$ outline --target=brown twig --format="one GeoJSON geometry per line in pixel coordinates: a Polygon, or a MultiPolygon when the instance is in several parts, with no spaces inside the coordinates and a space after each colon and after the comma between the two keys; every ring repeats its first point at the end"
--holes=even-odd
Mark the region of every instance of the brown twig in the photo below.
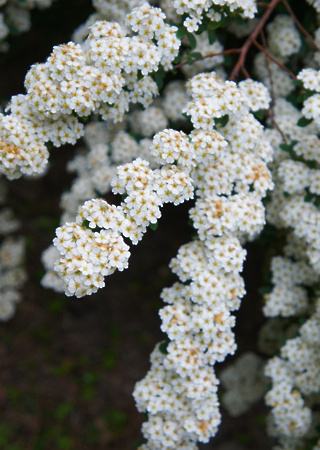
{"type": "Polygon", "coordinates": [[[260,50],[272,61],[276,64],[283,70],[287,72],[290,76],[292,78],[297,81],[297,77],[286,67],[275,58],[265,49],[255,40],[253,40],[253,44],[260,50]]]}
{"type": "Polygon", "coordinates": [[[247,70],[246,71],[245,67],[242,67],[241,70],[243,73],[245,77],[250,79],[251,77],[247,70]]]}
{"type": "MultiPolygon", "coordinates": [[[[217,56],[231,54],[236,53],[240,53],[240,49],[229,49],[221,52],[214,53],[206,55],[200,58],[196,58],[192,60],[194,61],[198,61],[203,60],[207,58],[217,56]]],[[[177,69],[189,63],[187,62],[189,61],[184,61],[174,66],[174,69],[177,69]]]]}
{"type": "Polygon", "coordinates": [[[320,49],[312,37],[302,25],[297,18],[290,6],[286,0],[281,0],[283,4],[292,18],[298,28],[310,41],[317,51],[320,51],[320,49]]]}
{"type": "MultiPolygon", "coordinates": [[[[273,106],[274,98],[275,98],[274,91],[274,85],[273,78],[270,66],[270,61],[266,55],[265,54],[266,66],[267,70],[270,81],[270,92],[272,100],[271,104],[271,108],[273,106]]],[[[267,44],[264,32],[261,30],[260,34],[262,42],[263,47],[266,49],[267,49],[267,44]]]]}
{"type": "Polygon", "coordinates": [[[248,38],[240,50],[240,55],[237,63],[234,67],[230,76],[229,80],[235,80],[240,70],[244,65],[247,53],[253,42],[259,34],[262,29],[276,6],[281,0],[272,0],[268,5],[266,10],[261,18],[261,19],[253,32],[248,38]]]}
{"type": "Polygon", "coordinates": [[[281,129],[280,128],[274,117],[270,111],[271,110],[267,110],[266,112],[268,116],[272,122],[275,128],[280,134],[285,144],[288,144],[288,141],[285,135],[281,129]]]}

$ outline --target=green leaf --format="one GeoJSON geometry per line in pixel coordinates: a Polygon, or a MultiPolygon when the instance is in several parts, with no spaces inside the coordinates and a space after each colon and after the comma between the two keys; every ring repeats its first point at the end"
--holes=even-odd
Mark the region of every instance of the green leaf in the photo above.
{"type": "Polygon", "coordinates": [[[179,39],[180,39],[186,35],[187,34],[187,30],[182,26],[180,27],[179,27],[176,33],[176,37],[179,39]]]}
{"type": "Polygon", "coordinates": [[[150,223],[150,225],[149,225],[152,230],[155,231],[158,227],[158,221],[155,223],[150,223]]]}
{"type": "Polygon", "coordinates": [[[229,116],[227,115],[222,116],[221,118],[217,118],[215,119],[215,123],[220,125],[221,127],[225,127],[227,124],[229,120],[229,116]]]}
{"type": "Polygon", "coordinates": [[[85,220],[83,221],[81,226],[84,228],[88,229],[92,229],[89,227],[89,221],[87,220],[85,220]]]}
{"type": "Polygon", "coordinates": [[[312,202],[314,198],[314,195],[310,193],[309,193],[304,197],[304,201],[308,203],[312,202]]]}
{"type": "Polygon", "coordinates": [[[266,422],[266,418],[265,414],[258,414],[255,418],[255,423],[256,421],[257,425],[261,426],[265,426],[266,422]]]}
{"type": "Polygon", "coordinates": [[[254,112],[254,116],[259,120],[263,120],[264,116],[264,114],[263,110],[260,109],[260,110],[254,112]]]}
{"type": "Polygon", "coordinates": [[[55,147],[52,141],[47,141],[46,144],[45,144],[49,151],[50,150],[55,148],[55,147]]]}
{"type": "Polygon", "coordinates": [[[287,152],[291,153],[292,149],[292,145],[287,144],[283,143],[279,145],[279,148],[284,151],[287,152]]]}
{"type": "Polygon", "coordinates": [[[233,19],[232,14],[234,13],[231,13],[231,15],[229,15],[223,18],[221,22],[221,26],[223,27],[227,27],[232,21],[233,19]]]}
{"type": "Polygon", "coordinates": [[[270,382],[266,384],[265,387],[266,391],[270,391],[271,390],[273,385],[272,382],[270,382]]]}
{"type": "Polygon", "coordinates": [[[164,71],[161,69],[156,72],[155,73],[154,78],[160,92],[161,88],[162,89],[164,82],[164,80],[163,82],[165,74],[164,71]]]}
{"type": "Polygon", "coordinates": [[[294,80],[293,79],[292,84],[298,87],[303,87],[303,83],[302,81],[297,79],[298,80],[294,80]]]}
{"type": "Polygon", "coordinates": [[[270,286],[263,286],[258,289],[259,294],[263,296],[270,293],[272,291],[272,287],[270,286]]]}
{"type": "Polygon", "coordinates": [[[82,124],[87,124],[89,121],[91,116],[90,115],[88,116],[79,116],[78,119],[82,124]]]}
{"type": "Polygon", "coordinates": [[[210,31],[211,30],[215,30],[221,27],[221,22],[219,21],[217,22],[211,22],[209,26],[210,31]]]}
{"type": "Polygon", "coordinates": [[[248,20],[244,19],[242,16],[238,15],[236,15],[235,18],[236,22],[241,25],[246,25],[244,24],[248,23],[248,20]]]}
{"type": "Polygon", "coordinates": [[[163,341],[159,346],[159,348],[160,352],[164,354],[168,354],[167,348],[169,343],[168,341],[163,341]]]}
{"type": "Polygon", "coordinates": [[[314,119],[307,119],[306,117],[302,117],[298,120],[297,125],[297,126],[301,127],[305,127],[309,125],[313,120],[314,119]]]}
{"type": "MultiPolygon", "coordinates": [[[[181,55],[179,53],[174,60],[172,62],[173,65],[175,65],[179,64],[181,59],[181,55]]],[[[174,74],[176,73],[174,72],[173,72],[174,74]]]]}
{"type": "Polygon", "coordinates": [[[305,322],[306,324],[307,318],[303,317],[302,317],[298,319],[298,323],[299,325],[303,325],[305,322]]]}
{"type": "Polygon", "coordinates": [[[193,34],[188,32],[187,34],[186,34],[190,44],[192,50],[196,48],[197,43],[196,38],[193,34]]]}
{"type": "Polygon", "coordinates": [[[192,57],[194,59],[200,59],[202,58],[202,54],[199,52],[192,52],[191,54],[190,52],[190,57],[192,57]]]}
{"type": "Polygon", "coordinates": [[[187,63],[188,65],[192,65],[194,61],[193,60],[190,55],[190,53],[187,58],[187,63]]]}
{"type": "Polygon", "coordinates": [[[224,65],[227,67],[231,67],[233,63],[233,59],[231,55],[224,55],[224,65]]]}
{"type": "Polygon", "coordinates": [[[216,40],[216,35],[214,31],[215,30],[209,29],[208,32],[208,36],[209,44],[212,45],[216,40]]]}

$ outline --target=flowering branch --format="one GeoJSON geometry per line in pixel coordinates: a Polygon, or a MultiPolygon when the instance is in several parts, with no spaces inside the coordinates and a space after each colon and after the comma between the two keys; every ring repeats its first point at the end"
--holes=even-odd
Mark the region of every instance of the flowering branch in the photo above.
{"type": "Polygon", "coordinates": [[[268,8],[270,4],[266,2],[257,2],[257,6],[259,7],[263,7],[268,8]]]}
{"type": "Polygon", "coordinates": [[[235,80],[240,70],[244,67],[245,60],[249,49],[260,32],[263,28],[268,19],[276,6],[280,0],[272,0],[257,26],[253,32],[248,38],[240,50],[240,55],[237,63],[234,67],[228,80],[235,80]]]}
{"type": "MultiPolygon", "coordinates": [[[[208,54],[200,58],[196,58],[192,61],[198,61],[206,59],[210,57],[225,55],[236,53],[240,53],[240,49],[230,49],[220,52],[208,54]]],[[[183,66],[189,63],[187,62],[189,61],[184,61],[174,66],[174,69],[178,69],[183,66]]]]}
{"type": "MultiPolygon", "coordinates": [[[[270,81],[270,92],[272,100],[271,105],[273,105],[275,97],[274,90],[274,85],[273,78],[270,67],[270,62],[267,56],[265,55],[266,68],[267,68],[268,73],[270,81]]],[[[262,42],[264,48],[267,49],[267,44],[264,32],[261,29],[260,35],[262,42]]]]}
{"type": "Polygon", "coordinates": [[[278,131],[282,138],[285,144],[289,144],[288,140],[283,132],[279,126],[273,115],[270,111],[271,110],[266,110],[266,114],[267,114],[269,118],[272,122],[276,130],[278,131]]]}
{"type": "Polygon", "coordinates": [[[289,5],[286,0],[281,0],[283,4],[292,18],[298,28],[310,41],[317,51],[320,51],[320,49],[312,37],[302,25],[299,21],[289,5]]]}
{"type": "Polygon", "coordinates": [[[252,40],[252,43],[261,51],[272,61],[276,64],[283,70],[287,72],[290,76],[292,78],[297,81],[297,77],[286,67],[275,58],[263,47],[255,40],[252,40]]]}

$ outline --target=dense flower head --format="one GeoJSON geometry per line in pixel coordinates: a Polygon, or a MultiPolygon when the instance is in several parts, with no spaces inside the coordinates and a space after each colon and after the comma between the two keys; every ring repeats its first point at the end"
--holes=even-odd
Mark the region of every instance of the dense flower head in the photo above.
{"type": "Polygon", "coordinates": [[[320,92],[320,72],[314,69],[310,68],[305,68],[298,74],[297,78],[302,81],[303,84],[305,88],[310,90],[313,91],[320,92]]]}
{"type": "Polygon", "coordinates": [[[202,0],[201,2],[193,0],[185,1],[177,0],[173,0],[172,4],[174,8],[179,15],[187,14],[188,16],[184,21],[184,25],[190,32],[197,31],[205,13],[212,21],[220,21],[224,14],[222,7],[227,7],[231,11],[239,11],[242,16],[252,19],[257,11],[256,5],[253,0],[202,0]]]}
{"type": "Polygon", "coordinates": [[[256,75],[270,91],[272,91],[275,98],[286,97],[294,90],[294,86],[291,78],[289,74],[285,71],[280,68],[278,64],[271,60],[267,60],[265,54],[262,52],[256,54],[254,58],[254,70],[256,75]]]}
{"type": "Polygon", "coordinates": [[[193,101],[189,102],[184,110],[187,114],[191,116],[191,120],[195,128],[210,129],[215,125],[215,119],[228,114],[233,114],[240,111],[245,103],[245,99],[241,92],[236,86],[235,82],[229,81],[225,82],[217,77],[215,73],[213,72],[209,74],[203,73],[192,78],[187,84],[187,89],[193,98],[193,101]]]}
{"type": "Polygon", "coordinates": [[[152,137],[156,133],[166,128],[168,124],[168,121],[166,116],[161,108],[153,106],[151,106],[142,111],[136,111],[131,114],[130,119],[130,123],[132,132],[145,137],[152,137]]]}
{"type": "Polygon", "coordinates": [[[68,223],[64,226],[58,228],[56,232],[57,236],[54,240],[54,244],[57,248],[62,256],[62,258],[56,262],[55,269],[63,278],[67,295],[75,295],[79,297],[95,292],[100,288],[104,286],[104,276],[111,274],[117,269],[122,270],[127,267],[130,254],[128,247],[119,233],[112,230],[102,230],[98,232],[94,232],[76,223],[68,223]]]}
{"type": "MultiPolygon", "coordinates": [[[[161,414],[157,407],[159,391],[142,392],[142,387],[149,378],[155,379],[162,370],[184,380],[180,390],[201,372],[235,352],[236,346],[232,329],[236,320],[230,313],[239,308],[241,299],[245,292],[243,280],[240,275],[246,252],[242,249],[240,241],[260,231],[264,223],[264,209],[261,199],[273,185],[265,161],[271,161],[272,147],[265,138],[262,127],[249,112],[249,94],[242,93],[235,83],[222,80],[215,73],[197,75],[188,82],[188,91],[194,99],[185,106],[195,128],[190,134],[188,139],[184,133],[167,129],[154,136],[151,152],[159,164],[174,163],[178,166],[185,153],[192,155],[193,166],[190,172],[194,182],[197,197],[194,207],[190,209],[190,217],[199,237],[180,248],[177,255],[170,263],[170,268],[181,280],[163,291],[161,295],[166,304],[159,312],[162,321],[161,330],[167,333],[169,340],[161,356],[163,369],[154,372],[153,362],[145,379],[136,385],[135,398],[142,411],[147,411],[150,417],[161,418],[163,428],[170,425],[172,418],[161,414]],[[215,112],[207,110],[194,113],[196,105],[216,107],[215,112]],[[215,123],[214,118],[229,116],[225,124],[215,123]],[[140,403],[145,396],[149,402],[140,403]],[[209,120],[201,120],[204,116],[209,120]]],[[[177,436],[177,442],[168,439],[165,430],[158,429],[153,433],[148,432],[154,419],[150,419],[142,428],[145,438],[149,440],[145,448],[158,448],[160,439],[167,443],[166,448],[177,448],[185,443],[183,435],[177,436]]],[[[198,441],[207,442],[207,427],[196,436],[198,441]]],[[[261,104],[267,106],[270,99],[264,87],[261,104]]],[[[197,381],[192,382],[192,392],[198,393],[197,381]]]]}
{"type": "Polygon", "coordinates": [[[97,12],[101,18],[112,21],[116,21],[122,25],[125,23],[126,16],[133,8],[137,7],[143,3],[144,3],[144,0],[121,0],[114,2],[111,0],[93,0],[92,3],[97,12]]]}
{"type": "Polygon", "coordinates": [[[291,17],[287,15],[278,14],[272,22],[267,26],[268,34],[268,45],[273,55],[285,58],[290,56],[294,53],[298,52],[301,44],[301,41],[299,33],[291,17]]]}
{"type": "MultiPolygon", "coordinates": [[[[23,299],[19,290],[23,285],[27,278],[26,273],[22,266],[25,254],[25,240],[21,237],[17,238],[12,236],[7,236],[2,242],[0,246],[0,322],[7,321],[13,317],[18,303],[23,299]]],[[[6,231],[10,234],[10,229],[6,231]]]]}
{"type": "Polygon", "coordinates": [[[228,413],[231,417],[237,417],[249,410],[252,405],[261,398],[265,390],[266,379],[263,375],[263,359],[251,352],[246,352],[239,357],[235,363],[224,369],[220,375],[221,384],[225,391],[222,397],[222,404],[227,409],[228,413]]]}
{"type": "Polygon", "coordinates": [[[165,17],[161,10],[145,3],[133,10],[132,14],[128,16],[128,25],[138,32],[138,35],[128,36],[128,30],[116,22],[98,21],[91,26],[88,37],[82,45],[71,42],[55,47],[45,63],[33,65],[25,77],[26,96],[21,95],[11,100],[11,114],[1,116],[0,133],[1,144],[0,155],[4,173],[11,178],[16,178],[23,173],[31,174],[43,171],[48,158],[48,153],[45,144],[50,142],[57,146],[67,143],[74,143],[84,134],[84,128],[78,117],[88,118],[92,113],[97,113],[105,120],[120,122],[129,108],[129,104],[139,102],[145,107],[149,106],[154,96],[158,94],[157,84],[148,74],[158,70],[160,64],[166,69],[170,68],[180,46],[180,42],[176,37],[176,28],[163,22],[165,17]]]}
{"type": "Polygon", "coordinates": [[[239,85],[240,90],[245,94],[248,100],[250,110],[254,111],[258,111],[260,109],[267,109],[271,101],[271,98],[268,90],[264,84],[250,79],[247,79],[240,82],[239,85]]]}
{"type": "Polygon", "coordinates": [[[163,165],[177,162],[177,166],[189,170],[195,165],[195,157],[193,148],[190,144],[187,135],[181,131],[180,132],[173,130],[166,129],[161,132],[156,134],[153,140],[153,144],[151,147],[151,153],[155,158],[158,163],[163,165]]]}
{"type": "MultiPolygon", "coordinates": [[[[136,245],[147,229],[148,225],[156,223],[161,216],[160,207],[167,202],[178,204],[193,197],[192,179],[182,170],[173,165],[165,165],[159,169],[150,169],[148,161],[137,158],[135,160],[119,166],[111,182],[114,193],[126,194],[120,206],[115,207],[102,199],[89,200],[79,207],[76,222],[71,222],[57,229],[57,236],[53,242],[60,254],[54,264],[54,269],[62,281],[67,295],[74,295],[81,297],[95,292],[104,285],[104,276],[110,275],[117,269],[122,270],[127,267],[130,254],[122,236],[130,239],[136,245]]],[[[44,283],[51,283],[47,279],[44,283]]]]}
{"type": "Polygon", "coordinates": [[[188,376],[182,378],[172,370],[165,368],[165,356],[161,351],[158,345],[151,355],[151,368],[146,377],[135,385],[134,396],[138,409],[142,411],[147,410],[149,418],[143,425],[142,430],[149,442],[141,447],[145,449],[154,448],[155,445],[170,449],[184,448],[193,449],[196,441],[207,442],[211,434],[215,433],[220,422],[220,414],[217,408],[217,397],[216,393],[218,381],[213,372],[205,368],[198,371],[195,379],[188,376]]]}
{"type": "Polygon", "coordinates": [[[166,85],[165,89],[163,91],[163,97],[162,106],[167,118],[173,121],[180,121],[185,119],[182,115],[182,110],[185,105],[189,99],[186,92],[183,81],[178,80],[174,80],[166,85]]]}

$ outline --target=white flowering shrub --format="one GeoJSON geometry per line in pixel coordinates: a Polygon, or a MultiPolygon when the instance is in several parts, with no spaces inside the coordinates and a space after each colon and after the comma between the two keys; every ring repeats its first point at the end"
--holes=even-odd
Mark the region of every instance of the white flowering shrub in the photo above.
{"type": "MultiPolygon", "coordinates": [[[[82,140],[76,154],[67,164],[67,170],[76,174],[70,187],[60,198],[61,216],[52,245],[42,252],[44,271],[41,286],[78,298],[93,294],[105,287],[107,276],[130,267],[131,245],[138,245],[149,228],[156,230],[164,204],[187,205],[192,239],[180,247],[168,266],[177,279],[172,286],[164,286],[160,296],[164,304],[159,313],[164,340],[156,345],[150,357],[150,368],[143,379],[136,382],[133,394],[139,412],[145,413],[140,450],[180,449],[191,450],[215,437],[221,421],[220,403],[235,418],[263,397],[269,409],[266,428],[274,449],[292,450],[319,449],[320,335],[320,32],[316,12],[320,11],[318,1],[190,0],[161,0],[157,2],[92,0],[95,11],[74,32],[70,43],[56,43],[44,63],[35,62],[25,76],[25,93],[12,96],[0,118],[0,173],[10,180],[46,176],[51,149],[82,140]],[[236,352],[235,315],[246,293],[242,272],[249,242],[256,240],[264,245],[259,262],[266,275],[261,310],[266,319],[255,349],[259,356],[249,351],[220,373],[222,396],[219,392],[219,364],[236,352]]],[[[7,239],[0,246],[0,320],[11,319],[25,278],[21,265],[23,249],[22,240],[7,239]]],[[[29,9],[49,7],[52,1],[7,1],[0,2],[6,11],[0,14],[0,37],[3,47],[11,25],[26,32],[29,9]]],[[[0,211],[1,234],[16,226],[10,210],[0,211]]]]}

